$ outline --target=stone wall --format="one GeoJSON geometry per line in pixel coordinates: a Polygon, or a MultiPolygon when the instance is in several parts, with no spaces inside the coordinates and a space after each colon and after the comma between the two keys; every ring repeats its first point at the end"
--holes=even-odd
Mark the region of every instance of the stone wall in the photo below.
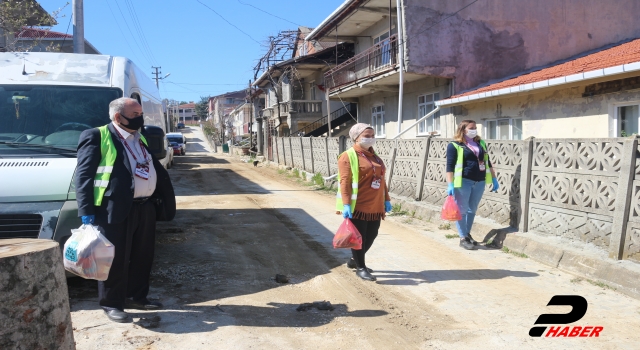
{"type": "MultiPolygon", "coordinates": [[[[522,232],[531,231],[544,236],[554,236],[590,244],[609,252],[609,256],[616,259],[627,259],[640,262],[640,150],[636,137],[601,139],[540,139],[532,138],[522,141],[487,140],[487,145],[492,165],[495,169],[500,187],[496,194],[488,184],[477,214],[491,219],[503,225],[517,228],[522,232]]],[[[432,137],[414,139],[377,140],[375,148],[387,167],[387,181],[390,191],[396,198],[421,202],[437,211],[446,197],[446,149],[451,140],[432,137]]],[[[292,138],[274,138],[276,149],[272,161],[327,176],[337,173],[337,157],[354,143],[346,137],[322,138],[292,138]]]]}

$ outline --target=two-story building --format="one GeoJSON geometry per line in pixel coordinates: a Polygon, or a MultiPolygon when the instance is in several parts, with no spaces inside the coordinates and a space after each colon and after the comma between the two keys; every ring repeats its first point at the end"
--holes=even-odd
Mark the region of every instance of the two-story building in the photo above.
{"type": "MultiPolygon", "coordinates": [[[[307,41],[354,43],[356,56],[325,73],[325,80],[332,100],[357,102],[359,121],[370,123],[375,127],[377,137],[393,138],[436,107],[435,101],[445,99],[495,81],[503,79],[626,39],[640,37],[640,27],[634,17],[640,7],[640,2],[629,0],[607,3],[595,1],[547,0],[528,2],[509,0],[489,0],[478,2],[463,0],[439,1],[435,0],[347,0],[306,37],[307,41]]],[[[455,129],[456,117],[444,103],[441,110],[409,130],[402,136],[409,138],[434,134],[451,137],[455,129]]]]}
{"type": "MultiPolygon", "coordinates": [[[[228,129],[232,128],[233,126],[229,119],[229,116],[232,111],[240,105],[245,103],[246,95],[246,90],[239,90],[215,96],[209,98],[208,116],[207,120],[212,122],[215,128],[220,129],[220,136],[225,137],[229,134],[228,129]]],[[[223,142],[222,138],[218,141],[223,142]]]]}

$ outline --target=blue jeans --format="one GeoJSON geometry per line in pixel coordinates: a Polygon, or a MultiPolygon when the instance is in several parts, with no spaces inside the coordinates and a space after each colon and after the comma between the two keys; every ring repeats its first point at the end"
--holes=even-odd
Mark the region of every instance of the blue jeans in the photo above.
{"type": "Polygon", "coordinates": [[[461,212],[462,219],[456,222],[456,224],[460,238],[468,237],[470,233],[475,217],[476,212],[480,201],[481,201],[485,188],[485,181],[478,181],[478,182],[462,178],[462,188],[455,188],[454,193],[455,199],[461,212]]]}

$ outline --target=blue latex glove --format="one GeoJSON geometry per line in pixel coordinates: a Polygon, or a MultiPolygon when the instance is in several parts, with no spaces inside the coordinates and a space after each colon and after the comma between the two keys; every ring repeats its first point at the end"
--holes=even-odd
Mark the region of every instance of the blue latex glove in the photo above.
{"type": "Polygon", "coordinates": [[[453,194],[454,196],[454,184],[452,183],[448,183],[447,190],[447,194],[452,196],[453,194]]]}
{"type": "Polygon", "coordinates": [[[385,212],[387,212],[387,213],[392,211],[392,206],[390,201],[385,201],[384,205],[385,207],[385,212]]]}
{"type": "Polygon", "coordinates": [[[86,215],[88,216],[83,216],[81,217],[83,225],[84,224],[93,224],[95,219],[95,215],[86,215]]]}
{"type": "Polygon", "coordinates": [[[494,177],[492,180],[493,182],[493,190],[491,191],[496,192],[499,188],[499,184],[497,178],[494,177]]]}
{"type": "Polygon", "coordinates": [[[352,214],[350,205],[349,204],[345,204],[343,208],[343,212],[342,214],[343,218],[352,218],[352,214]]]}

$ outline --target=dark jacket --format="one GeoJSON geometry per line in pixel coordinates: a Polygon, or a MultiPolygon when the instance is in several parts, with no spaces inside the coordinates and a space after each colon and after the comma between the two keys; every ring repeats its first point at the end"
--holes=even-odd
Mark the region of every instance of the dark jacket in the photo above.
{"type": "MultiPolygon", "coordinates": [[[[455,172],[455,167],[457,160],[457,152],[456,147],[452,144],[455,143],[463,148],[463,166],[462,177],[474,181],[485,181],[486,170],[484,171],[480,171],[478,159],[483,160],[484,158],[484,151],[480,145],[479,150],[478,158],[472,150],[463,143],[454,141],[448,145],[446,155],[447,162],[446,165],[446,172],[455,172]]],[[[492,166],[489,160],[489,164],[485,164],[486,169],[492,166]]]]}
{"type": "MultiPolygon", "coordinates": [[[[108,127],[113,139],[117,154],[109,182],[104,195],[101,206],[94,206],[94,180],[101,158],[101,137],[99,129],[95,128],[86,130],[80,135],[77,153],[78,164],[75,175],[76,195],[79,216],[96,215],[96,222],[120,223],[126,219],[132,206],[134,193],[134,176],[126,154],[126,149],[118,139],[114,126],[110,123],[108,127]]],[[[176,206],[174,191],[168,173],[155,157],[151,154],[157,177],[156,189],[152,197],[162,198],[164,202],[164,219],[171,220],[175,214],[176,206]]]]}

